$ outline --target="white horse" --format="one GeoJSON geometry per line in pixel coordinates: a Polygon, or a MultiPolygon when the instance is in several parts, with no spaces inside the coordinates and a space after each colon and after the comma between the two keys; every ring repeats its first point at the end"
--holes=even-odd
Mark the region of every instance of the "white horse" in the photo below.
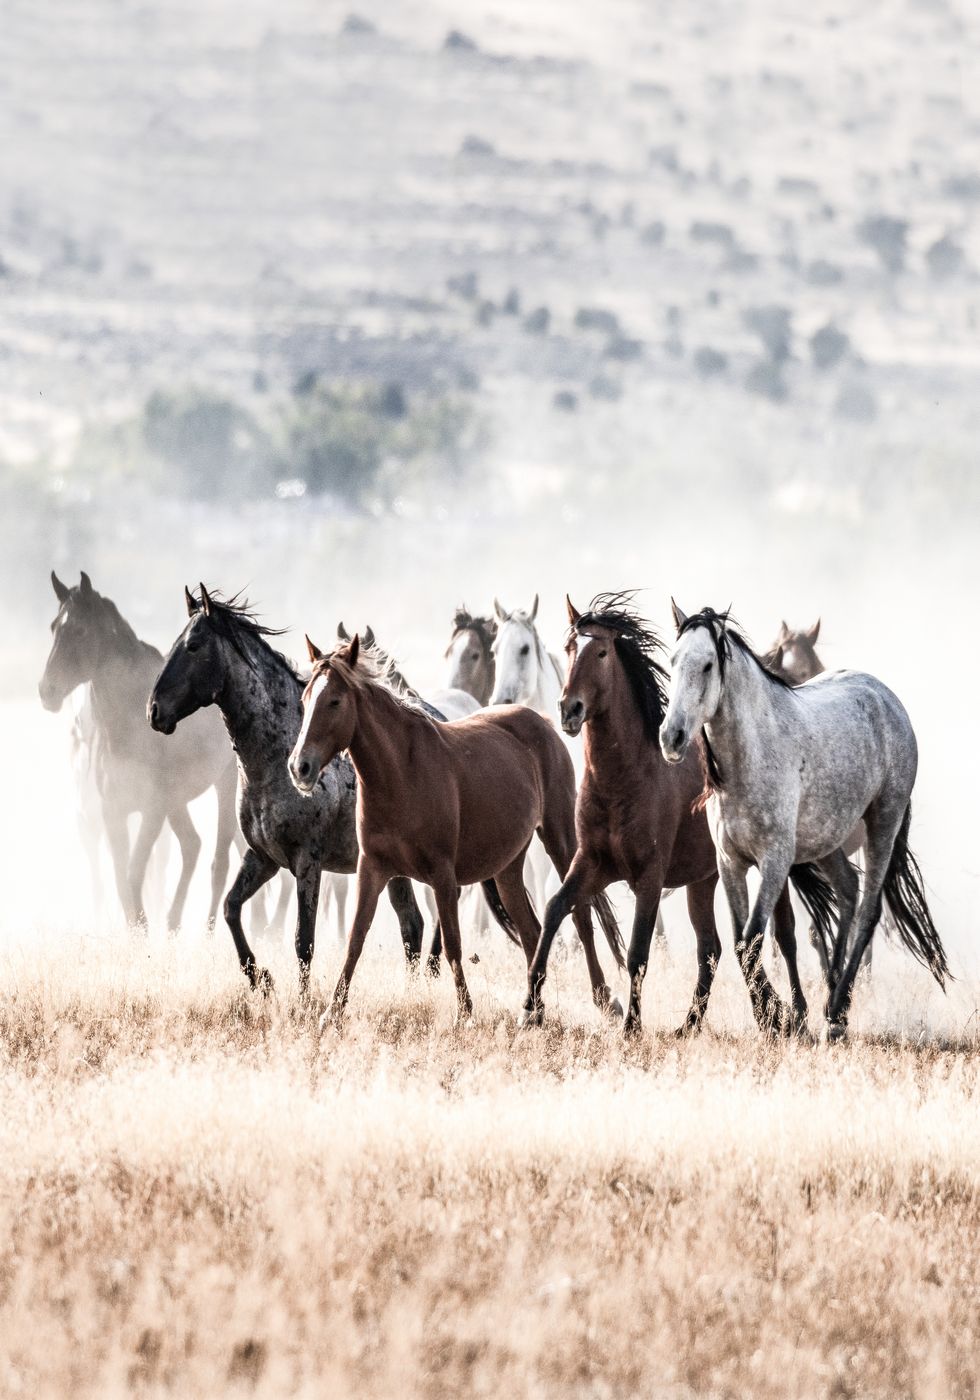
{"type": "Polygon", "coordinates": [[[537,593],[529,610],[506,611],[495,597],[494,608],[497,621],[497,633],[492,647],[495,665],[495,682],[489,705],[520,704],[533,709],[553,723],[557,722],[559,700],[564,680],[563,669],[557,657],[546,649],[535,626],[539,600],[537,593]]]}
{"type": "Polygon", "coordinates": [[[736,944],[757,1012],[778,1024],[784,1013],[759,961],[763,934],[792,868],[816,866],[835,893],[841,919],[831,962],[826,1016],[831,1039],[844,1035],[856,975],[886,900],[902,942],[932,973],[942,987],[950,970],[926,901],[919,868],[908,845],[911,794],[917,771],[917,744],[908,714],[893,692],[871,675],[848,671],[826,673],[796,688],[769,672],[728,617],[707,608],[689,618],[673,604],[679,641],[671,663],[671,694],[659,736],[666,761],[680,762],[698,733],[703,736],[720,875],[730,907],[736,944]],[[858,903],[858,877],[841,848],[862,817],[867,832],[864,886],[858,903]],[[759,893],[750,912],[746,875],[752,865],[760,870],[759,893]]]}

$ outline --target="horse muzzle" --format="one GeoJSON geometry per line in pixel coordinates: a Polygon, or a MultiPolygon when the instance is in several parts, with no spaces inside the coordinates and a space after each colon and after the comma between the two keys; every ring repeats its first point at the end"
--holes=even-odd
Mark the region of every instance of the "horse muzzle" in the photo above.
{"type": "Polygon", "coordinates": [[[51,713],[58,713],[62,706],[64,697],[60,696],[54,689],[42,680],[38,688],[39,697],[44,709],[51,713]]]}
{"type": "Polygon", "coordinates": [[[661,727],[659,736],[661,751],[666,763],[675,764],[682,762],[686,755],[690,741],[690,736],[683,726],[673,723],[665,722],[661,727]]]}
{"type": "Polygon", "coordinates": [[[307,753],[297,755],[291,755],[288,765],[291,780],[295,788],[304,795],[310,795],[316,787],[321,771],[320,764],[307,753]]]}
{"type": "Polygon", "coordinates": [[[576,737],[581,731],[586,719],[586,709],[584,703],[579,699],[564,701],[560,704],[561,726],[564,732],[571,737],[576,737]]]}
{"type": "Polygon", "coordinates": [[[153,730],[165,735],[172,735],[177,727],[176,717],[166,711],[159,701],[151,697],[147,704],[147,718],[150,725],[153,730]]]}

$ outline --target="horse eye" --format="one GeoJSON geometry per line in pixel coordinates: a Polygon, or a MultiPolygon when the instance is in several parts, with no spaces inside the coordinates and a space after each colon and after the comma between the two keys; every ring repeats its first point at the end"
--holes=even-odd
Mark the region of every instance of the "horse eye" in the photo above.
{"type": "Polygon", "coordinates": [[[713,663],[710,661],[704,665],[703,670],[703,674],[707,674],[711,671],[713,663]]]}
{"type": "Polygon", "coordinates": [[[331,699],[329,707],[334,708],[339,707],[340,702],[339,697],[331,699]]]}
{"type": "Polygon", "coordinates": [[[607,649],[603,649],[598,652],[599,659],[604,659],[607,655],[607,649]]]}
{"type": "Polygon", "coordinates": [[[474,651],[469,654],[469,659],[474,661],[479,659],[479,652],[474,651]]]}
{"type": "Polygon", "coordinates": [[[520,655],[525,656],[529,654],[530,649],[529,644],[524,644],[521,648],[520,655]]]}

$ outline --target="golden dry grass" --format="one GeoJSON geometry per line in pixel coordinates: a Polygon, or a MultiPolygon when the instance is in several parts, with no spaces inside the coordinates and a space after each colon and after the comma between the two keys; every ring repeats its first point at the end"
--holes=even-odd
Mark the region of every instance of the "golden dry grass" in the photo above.
{"type": "MultiPolygon", "coordinates": [[[[475,1021],[454,1031],[450,986],[409,980],[386,933],[376,939],[354,985],[347,1027],[316,1044],[314,1025],[284,990],[267,1003],[242,992],[227,941],[64,937],[36,946],[26,937],[4,955],[0,1021],[0,1394],[12,1395],[222,1394],[411,1396],[967,1396],[975,1393],[980,1329],[980,1064],[972,988],[959,986],[947,1004],[931,997],[924,976],[887,966],[864,1001],[849,1045],[764,1044],[753,1031],[729,950],[707,1033],[683,1044],[668,1036],[689,992],[690,956],[653,970],[646,986],[647,1032],[633,1047],[593,1016],[578,955],[561,962],[547,992],[552,1018],[543,1032],[515,1032],[521,978],[515,951],[489,939],[470,971],[475,1021]]],[[[318,985],[325,988],[338,956],[329,944],[318,953],[318,985]]],[[[280,989],[293,986],[290,952],[274,956],[280,989]]]]}

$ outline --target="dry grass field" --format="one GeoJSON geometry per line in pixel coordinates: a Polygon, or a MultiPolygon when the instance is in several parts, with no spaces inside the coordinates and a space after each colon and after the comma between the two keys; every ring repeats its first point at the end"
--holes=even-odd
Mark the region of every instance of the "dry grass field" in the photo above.
{"type": "MultiPolygon", "coordinates": [[[[380,929],[356,978],[346,1027],[323,1038],[295,1001],[290,949],[271,950],[280,992],[267,1002],[241,990],[228,943],[69,934],[35,943],[24,933],[4,949],[0,1030],[0,1394],[13,1395],[219,1394],[411,1396],[967,1396],[975,1394],[980,1326],[980,1062],[974,989],[959,983],[947,1001],[931,994],[924,975],[887,956],[861,1001],[850,1045],[764,1044],[752,1030],[729,946],[704,1037],[680,1043],[669,1034],[688,992],[692,958],[681,942],[647,978],[645,1036],[630,1046],[591,1013],[578,951],[562,955],[548,988],[549,1024],[543,1032],[516,1032],[521,960],[494,938],[470,942],[474,1022],[454,1030],[450,985],[409,978],[397,960],[394,936],[380,929]]],[[[317,954],[317,990],[324,993],[338,958],[329,935],[317,954]]]]}

